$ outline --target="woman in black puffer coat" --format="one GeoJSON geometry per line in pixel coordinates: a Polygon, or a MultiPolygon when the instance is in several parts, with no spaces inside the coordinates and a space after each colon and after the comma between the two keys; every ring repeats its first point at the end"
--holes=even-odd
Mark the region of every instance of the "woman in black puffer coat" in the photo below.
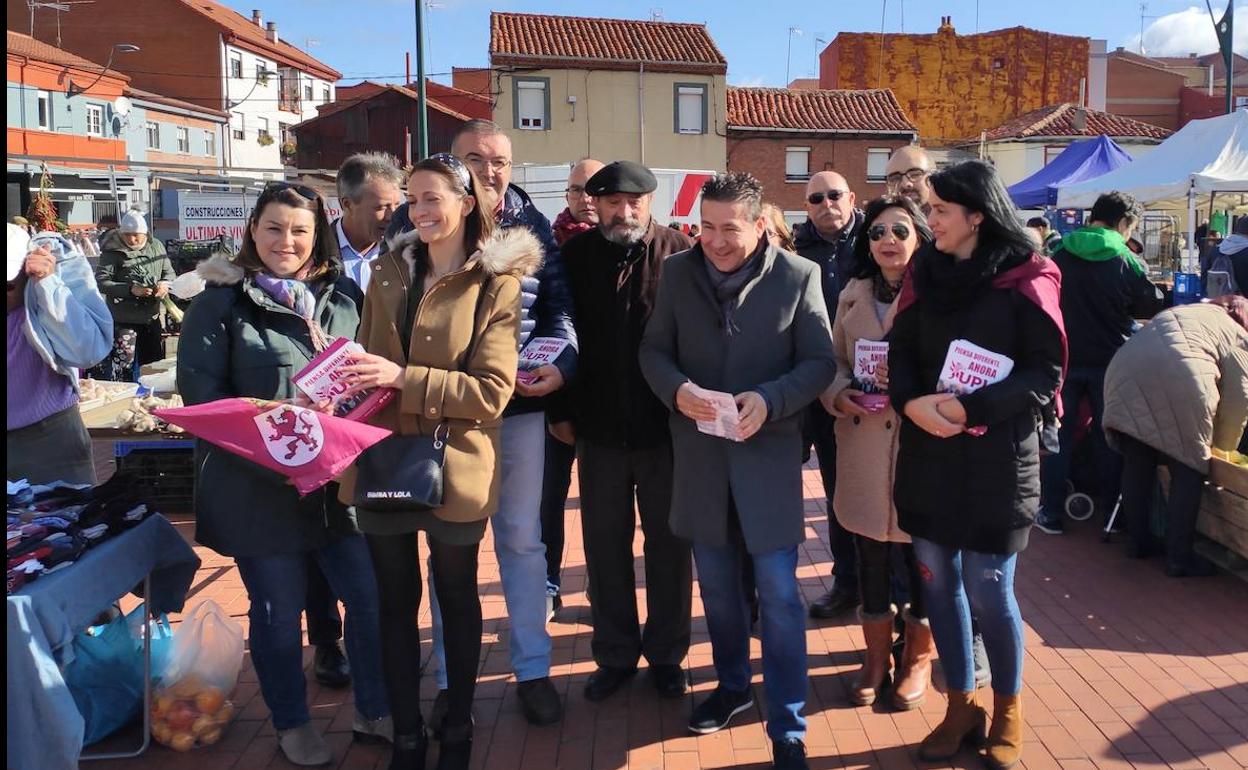
{"type": "Polygon", "coordinates": [[[889,340],[890,395],[895,409],[903,414],[894,494],[901,528],[913,538],[930,624],[948,684],[949,705],[945,720],[924,740],[919,754],[928,761],[950,759],[965,739],[982,739],[987,715],[976,699],[972,659],[971,615],[979,621],[993,674],[994,715],[984,757],[990,767],[1006,768],[1019,761],[1022,745],[1022,623],[1013,589],[1014,570],[1039,504],[1040,429],[1063,375],[1066,343],[1059,306],[1060,272],[1035,252],[994,169],[974,160],[933,174],[929,224],[936,240],[916,253],[889,340]],[[1013,361],[1013,370],[1001,381],[958,396],[937,386],[950,344],[963,339],[1013,361]]]}

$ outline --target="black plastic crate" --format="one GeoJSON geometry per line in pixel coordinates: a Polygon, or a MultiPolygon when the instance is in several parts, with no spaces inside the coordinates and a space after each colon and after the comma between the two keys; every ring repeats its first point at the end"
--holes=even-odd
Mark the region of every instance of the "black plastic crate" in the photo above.
{"type": "Polygon", "coordinates": [[[114,452],[117,472],[127,472],[135,475],[149,488],[147,498],[150,506],[160,513],[193,513],[194,477],[193,440],[156,440],[152,441],[117,441],[114,452]]]}

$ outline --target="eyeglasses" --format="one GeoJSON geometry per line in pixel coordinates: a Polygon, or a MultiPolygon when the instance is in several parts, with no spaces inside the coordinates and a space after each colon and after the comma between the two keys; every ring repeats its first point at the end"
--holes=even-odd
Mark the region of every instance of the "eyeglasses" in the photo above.
{"type": "Polygon", "coordinates": [[[567,195],[574,197],[588,195],[588,194],[584,186],[576,185],[568,186],[565,191],[567,195]]]}
{"type": "MultiPolygon", "coordinates": [[[[891,234],[898,240],[905,241],[911,236],[911,230],[906,224],[899,222],[894,222],[891,227],[891,234]]],[[[890,230],[883,224],[874,224],[868,229],[867,233],[870,241],[875,242],[881,241],[890,230]]]]}
{"type": "Polygon", "coordinates": [[[429,160],[439,163],[447,168],[455,175],[464,191],[470,193],[472,192],[471,176],[468,169],[460,159],[452,154],[443,152],[430,156],[429,160]]]}
{"type": "Polygon", "coordinates": [[[897,172],[887,175],[885,178],[887,185],[894,188],[898,187],[904,180],[916,185],[927,177],[929,172],[923,169],[917,168],[912,168],[903,173],[897,172]]]}
{"type": "Polygon", "coordinates": [[[510,166],[512,162],[511,159],[498,157],[491,159],[482,158],[482,157],[471,154],[463,159],[467,163],[474,169],[481,173],[488,169],[497,173],[502,171],[510,166]]]}
{"type": "Polygon", "coordinates": [[[846,190],[841,190],[834,189],[824,192],[815,192],[807,196],[807,202],[812,205],[819,205],[823,203],[826,198],[833,202],[837,202],[850,191],[846,190]]]}
{"type": "Polygon", "coordinates": [[[285,190],[291,190],[309,201],[319,201],[321,197],[318,192],[309,187],[300,184],[287,182],[269,182],[264,189],[263,195],[273,196],[285,190]]]}

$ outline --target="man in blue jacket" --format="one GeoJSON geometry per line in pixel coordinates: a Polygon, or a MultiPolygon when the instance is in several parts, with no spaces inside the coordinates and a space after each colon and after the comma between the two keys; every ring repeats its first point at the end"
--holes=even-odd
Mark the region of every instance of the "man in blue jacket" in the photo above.
{"type": "MultiPolygon", "coordinates": [[[[488,120],[472,120],[463,125],[452,141],[452,152],[471,168],[480,182],[497,196],[494,209],[499,227],[527,227],[544,247],[544,265],[537,274],[522,280],[521,348],[533,337],[560,338],[571,343],[553,363],[531,371],[536,378],[530,385],[517,381],[515,397],[504,414],[500,467],[502,473],[498,512],[491,518],[496,553],[510,623],[510,655],[523,711],[529,722],[539,726],[559,721],[563,708],[549,677],[552,642],[546,629],[546,552],[541,537],[540,507],[544,469],[545,425],[545,397],[564,387],[574,374],[577,356],[571,299],[550,223],[521,188],[511,183],[512,143],[500,126],[488,120]]],[[[445,674],[442,667],[441,623],[435,591],[431,590],[439,693],[430,722],[436,731],[445,712],[445,674]]],[[[413,229],[404,204],[394,215],[390,235],[413,229]]]]}

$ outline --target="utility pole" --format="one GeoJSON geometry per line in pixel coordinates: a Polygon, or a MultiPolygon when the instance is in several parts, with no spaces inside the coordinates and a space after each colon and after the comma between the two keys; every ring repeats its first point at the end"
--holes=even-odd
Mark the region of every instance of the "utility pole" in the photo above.
{"type": "Polygon", "coordinates": [[[424,31],[425,20],[424,15],[425,0],[415,0],[416,22],[416,32],[418,97],[417,146],[417,160],[423,160],[429,156],[428,128],[427,119],[427,102],[425,68],[424,31]]]}
{"type": "MultiPolygon", "coordinates": [[[[1219,43],[1220,52],[1224,63],[1226,81],[1225,88],[1225,107],[1227,115],[1234,111],[1234,61],[1233,42],[1234,0],[1228,0],[1227,10],[1220,21],[1214,21],[1215,32],[1219,43]]],[[[1209,0],[1205,0],[1212,21],[1213,13],[1209,0]]]]}

